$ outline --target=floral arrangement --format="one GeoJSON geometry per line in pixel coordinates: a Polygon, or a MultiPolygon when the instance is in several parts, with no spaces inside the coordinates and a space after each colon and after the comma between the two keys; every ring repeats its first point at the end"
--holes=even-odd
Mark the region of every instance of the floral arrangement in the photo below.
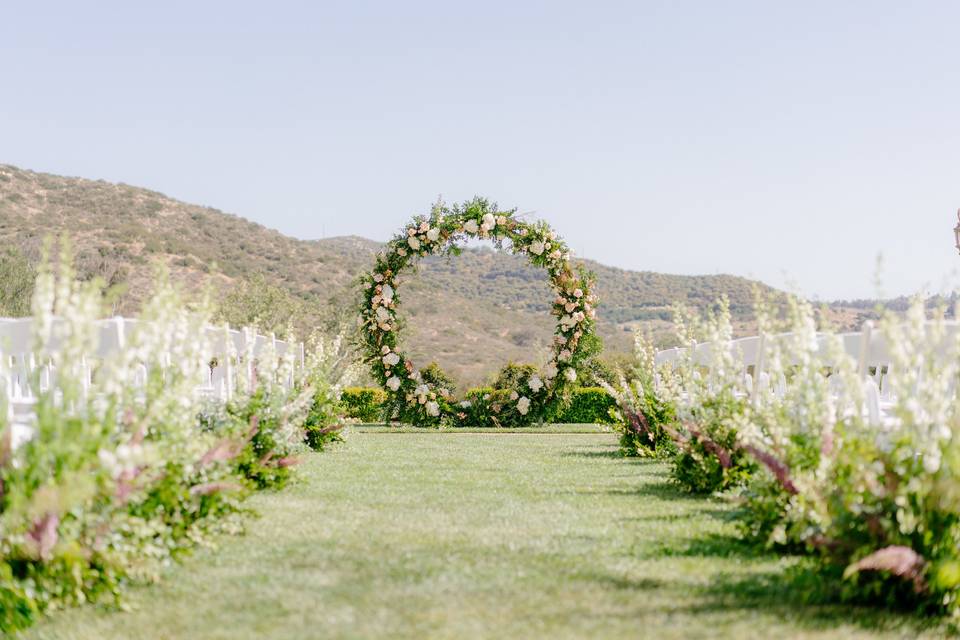
{"type": "Polygon", "coordinates": [[[591,291],[593,280],[591,274],[573,269],[569,247],[543,222],[529,223],[518,218],[514,210],[502,211],[486,200],[478,198],[450,208],[438,202],[428,215],[416,216],[403,231],[387,243],[386,249],[378,255],[374,269],[362,277],[361,339],[366,361],[374,378],[388,394],[387,417],[418,425],[456,424],[467,416],[470,399],[457,400],[449,389],[418,370],[412,361],[398,350],[399,331],[397,313],[400,304],[398,290],[402,275],[414,267],[420,258],[430,255],[457,255],[467,239],[490,239],[497,247],[528,258],[531,264],[546,270],[556,297],[551,311],[557,319],[552,355],[543,369],[519,380],[516,387],[508,391],[506,402],[497,404],[505,414],[513,414],[522,423],[546,420],[564,403],[577,379],[577,366],[585,358],[594,330],[597,299],[591,291]]]}
{"type": "MultiPolygon", "coordinates": [[[[674,476],[688,488],[729,489],[726,495],[740,504],[739,523],[743,537],[754,544],[804,556],[806,597],[872,603],[946,615],[960,623],[960,327],[946,321],[943,309],[931,319],[920,299],[903,315],[885,312],[872,333],[882,336],[890,361],[880,372],[869,371],[845,350],[840,336],[819,328],[816,313],[808,302],[792,298],[774,315],[761,300],[756,307],[760,331],[769,338],[764,344],[764,380],[779,380],[775,387],[760,380],[749,395],[742,369],[728,349],[715,349],[707,367],[688,359],[655,371],[654,395],[676,405],[676,422],[665,429],[675,443],[674,476]],[[881,373],[886,413],[872,416],[868,398],[877,396],[876,380],[881,373]],[[740,465],[744,473],[729,473],[740,465]],[[683,479],[676,472],[685,467],[683,479]]],[[[709,321],[700,335],[717,345],[729,344],[730,334],[721,318],[709,321]]],[[[640,411],[621,390],[611,389],[628,418],[640,411]]],[[[681,344],[692,345],[689,321],[677,323],[681,344]]]]}
{"type": "MultiPolygon", "coordinates": [[[[206,303],[189,307],[176,289],[162,278],[121,348],[97,360],[89,356],[96,351],[102,296],[97,283],[80,283],[73,276],[69,251],[64,250],[57,274],[47,261],[40,269],[33,302],[34,351],[38,363],[50,363],[52,373],[41,386],[39,367],[31,383],[37,394],[28,436],[22,437],[24,425],[7,423],[7,413],[0,410],[0,635],[24,628],[44,612],[90,601],[117,603],[127,583],[154,581],[163,567],[197,544],[210,544],[212,533],[237,531],[242,526],[240,500],[254,490],[283,485],[305,449],[304,426],[315,412],[317,422],[330,422],[340,374],[348,367],[336,365],[335,348],[311,352],[306,369],[296,368],[292,351],[280,357],[269,348],[251,360],[251,353],[226,356],[253,366],[235,368],[239,378],[238,392],[225,407],[198,394],[198,383],[208,372],[210,346],[205,337],[211,311],[206,303]],[[326,381],[321,395],[315,392],[319,381],[326,381]]],[[[1,361],[0,376],[10,375],[1,361]]]]}

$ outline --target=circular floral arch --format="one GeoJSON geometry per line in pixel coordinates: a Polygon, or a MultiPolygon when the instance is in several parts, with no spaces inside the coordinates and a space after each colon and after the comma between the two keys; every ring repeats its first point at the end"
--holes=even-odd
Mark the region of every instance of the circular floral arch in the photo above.
{"type": "Polygon", "coordinates": [[[471,238],[492,240],[497,247],[528,258],[531,264],[546,270],[556,296],[551,311],[557,319],[551,358],[542,370],[521,374],[499,408],[512,413],[519,423],[547,420],[568,396],[568,389],[577,381],[576,367],[588,354],[594,336],[596,298],[591,292],[593,276],[582,270],[574,270],[570,263],[571,251],[543,221],[530,223],[516,218],[515,210],[498,211],[496,205],[480,197],[459,205],[435,205],[428,216],[419,215],[379,253],[373,271],[362,276],[361,339],[365,357],[373,375],[387,393],[388,419],[397,419],[417,425],[429,425],[444,422],[454,423],[465,415],[460,409],[469,405],[469,401],[458,401],[445,389],[416,369],[412,361],[397,349],[399,335],[397,313],[399,306],[398,288],[401,274],[414,268],[421,257],[431,255],[458,255],[464,241],[471,238]]]}

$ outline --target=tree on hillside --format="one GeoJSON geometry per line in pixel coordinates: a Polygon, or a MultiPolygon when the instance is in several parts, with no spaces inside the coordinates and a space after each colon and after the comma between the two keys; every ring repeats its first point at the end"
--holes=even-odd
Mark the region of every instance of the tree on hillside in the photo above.
{"type": "Polygon", "coordinates": [[[217,315],[217,321],[226,322],[235,327],[256,326],[263,333],[273,333],[280,337],[286,337],[291,329],[298,329],[302,332],[305,312],[304,303],[282,287],[269,284],[261,273],[242,281],[226,294],[220,303],[217,315]]]}
{"type": "Polygon", "coordinates": [[[24,255],[15,249],[10,249],[0,254],[0,316],[13,317],[22,317],[30,314],[32,297],[36,275],[36,269],[24,255]]]}

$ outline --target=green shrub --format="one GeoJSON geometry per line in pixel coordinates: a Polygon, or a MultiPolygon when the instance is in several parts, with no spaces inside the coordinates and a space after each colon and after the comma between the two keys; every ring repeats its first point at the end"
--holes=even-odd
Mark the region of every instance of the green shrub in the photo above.
{"type": "Polygon", "coordinates": [[[497,390],[512,390],[519,389],[524,385],[529,378],[538,373],[537,367],[531,364],[521,364],[510,362],[501,368],[494,381],[492,387],[497,390]]]}
{"type": "Polygon", "coordinates": [[[383,418],[383,405],[387,398],[386,394],[382,389],[369,387],[351,387],[343,390],[341,397],[341,404],[347,416],[365,423],[377,422],[383,418]]]}
{"type": "Polygon", "coordinates": [[[464,401],[454,405],[453,410],[460,426],[479,428],[512,428],[529,425],[529,418],[520,414],[516,408],[516,402],[511,399],[513,391],[509,389],[497,389],[489,387],[482,387],[469,390],[464,401]]]}
{"type": "Polygon", "coordinates": [[[337,399],[334,387],[325,380],[313,380],[313,393],[310,407],[304,422],[305,440],[308,446],[315,451],[321,451],[330,443],[342,441],[340,433],[343,427],[343,406],[337,399]]]}
{"type": "Polygon", "coordinates": [[[444,372],[437,362],[432,362],[420,371],[422,382],[428,384],[439,392],[444,389],[451,395],[456,394],[456,386],[452,378],[444,372]]]}
{"type": "Polygon", "coordinates": [[[571,402],[561,414],[557,417],[556,421],[562,423],[581,424],[610,424],[616,421],[611,412],[616,409],[616,401],[601,388],[588,387],[575,389],[572,394],[571,402]]]}
{"type": "Polygon", "coordinates": [[[692,493],[710,493],[745,484],[757,466],[752,457],[739,446],[737,430],[731,424],[746,411],[746,401],[727,394],[704,399],[701,404],[691,409],[692,420],[683,424],[673,425],[680,430],[677,442],[678,451],[673,460],[672,477],[682,488],[692,493]]]}

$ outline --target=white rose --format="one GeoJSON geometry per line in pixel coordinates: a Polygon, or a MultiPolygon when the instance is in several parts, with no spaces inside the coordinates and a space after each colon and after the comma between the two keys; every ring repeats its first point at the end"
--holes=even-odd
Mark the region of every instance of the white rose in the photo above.
{"type": "Polygon", "coordinates": [[[577,374],[574,368],[567,368],[564,372],[565,378],[570,382],[575,382],[577,378],[577,374]]]}
{"type": "Polygon", "coordinates": [[[528,413],[530,405],[530,400],[526,397],[521,397],[517,403],[517,407],[518,411],[521,415],[525,415],[528,413]]]}
{"type": "Polygon", "coordinates": [[[539,241],[534,241],[536,242],[531,243],[529,249],[532,254],[540,256],[544,252],[545,246],[543,242],[539,241]]]}
{"type": "Polygon", "coordinates": [[[382,288],[381,296],[385,304],[389,304],[393,300],[394,294],[394,290],[389,284],[385,284],[382,288]]]}
{"type": "Polygon", "coordinates": [[[386,308],[381,306],[376,308],[376,316],[379,323],[383,323],[387,322],[390,318],[390,312],[386,308]]]}
{"type": "Polygon", "coordinates": [[[408,243],[411,248],[416,251],[420,249],[421,244],[418,238],[414,236],[410,236],[408,239],[408,243]]]}
{"type": "Polygon", "coordinates": [[[386,386],[395,392],[399,389],[401,382],[400,378],[396,376],[391,376],[387,381],[386,386]]]}
{"type": "Polygon", "coordinates": [[[419,396],[426,396],[429,392],[429,387],[424,384],[420,384],[415,390],[415,394],[419,396]]]}
{"type": "Polygon", "coordinates": [[[471,234],[476,234],[478,230],[478,223],[474,220],[468,220],[464,225],[464,230],[471,234]]]}
{"type": "Polygon", "coordinates": [[[488,229],[492,229],[496,226],[497,222],[496,217],[490,213],[486,213],[482,218],[483,225],[488,229]]]}
{"type": "Polygon", "coordinates": [[[528,386],[533,393],[538,393],[543,387],[543,383],[539,376],[533,375],[528,382],[528,386]]]}
{"type": "Polygon", "coordinates": [[[440,408],[438,402],[432,401],[425,404],[426,413],[430,416],[439,416],[440,412],[440,408]]]}
{"type": "Polygon", "coordinates": [[[387,365],[392,367],[398,364],[400,360],[399,354],[394,353],[389,353],[382,358],[383,362],[387,365]]]}
{"type": "Polygon", "coordinates": [[[558,372],[558,369],[555,363],[551,362],[546,365],[544,371],[545,377],[549,380],[555,378],[558,372]]]}
{"type": "Polygon", "coordinates": [[[440,235],[440,230],[436,228],[433,228],[428,231],[426,235],[429,241],[433,242],[437,241],[440,235]]]}

